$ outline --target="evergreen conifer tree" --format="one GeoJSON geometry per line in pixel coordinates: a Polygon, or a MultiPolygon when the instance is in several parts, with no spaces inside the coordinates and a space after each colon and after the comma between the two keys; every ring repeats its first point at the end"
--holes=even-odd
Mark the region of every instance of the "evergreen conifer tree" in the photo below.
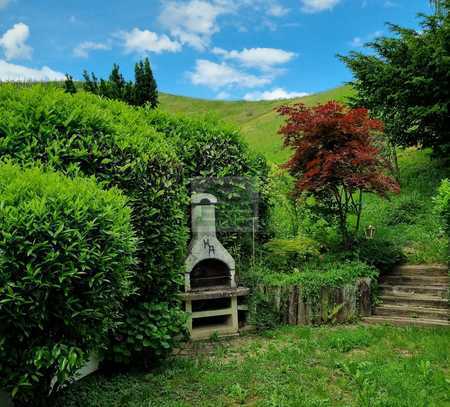
{"type": "Polygon", "coordinates": [[[107,96],[115,99],[124,100],[124,92],[126,83],[120,71],[119,65],[114,64],[109,78],[109,84],[110,94],[107,96]]]}
{"type": "Polygon", "coordinates": [[[138,106],[143,105],[145,102],[145,92],[144,73],[144,69],[142,61],[139,61],[139,62],[135,64],[135,72],[134,95],[134,99],[133,104],[137,105],[138,106]]]}
{"type": "Polygon", "coordinates": [[[64,84],[64,91],[67,93],[73,94],[77,92],[77,90],[73,81],[73,77],[71,75],[67,74],[66,73],[66,78],[64,84]]]}
{"type": "Polygon", "coordinates": [[[145,89],[146,95],[145,102],[149,102],[152,108],[156,108],[158,105],[158,92],[156,80],[154,78],[152,70],[148,58],[145,58],[143,66],[144,66],[144,77],[145,89]]]}

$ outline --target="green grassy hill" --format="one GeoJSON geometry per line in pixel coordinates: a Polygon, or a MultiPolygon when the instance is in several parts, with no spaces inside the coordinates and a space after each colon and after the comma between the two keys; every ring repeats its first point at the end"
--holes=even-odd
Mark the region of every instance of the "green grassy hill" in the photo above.
{"type": "Polygon", "coordinates": [[[270,161],[278,163],[285,161],[288,156],[288,151],[282,149],[281,137],[276,134],[283,120],[275,111],[277,107],[287,103],[303,102],[308,105],[312,105],[334,99],[342,102],[353,93],[350,86],[342,86],[329,91],[291,100],[259,101],[255,102],[241,101],[227,101],[205,100],[167,94],[160,94],[160,104],[163,111],[199,115],[211,114],[227,122],[235,125],[241,130],[242,134],[254,151],[264,154],[270,161]]]}

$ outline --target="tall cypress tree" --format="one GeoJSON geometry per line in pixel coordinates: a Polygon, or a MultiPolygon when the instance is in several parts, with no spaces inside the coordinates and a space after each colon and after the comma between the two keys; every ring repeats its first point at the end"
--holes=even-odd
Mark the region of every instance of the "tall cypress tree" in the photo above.
{"type": "Polygon", "coordinates": [[[84,90],[94,93],[94,89],[93,84],[91,80],[91,78],[87,70],[84,70],[82,75],[84,80],[83,85],[84,90]]]}
{"type": "Polygon", "coordinates": [[[158,99],[158,92],[156,80],[154,78],[152,70],[148,58],[145,58],[143,70],[144,70],[144,79],[146,94],[146,98],[145,102],[149,102],[152,108],[156,108],[159,104],[158,99]]]}
{"type": "Polygon", "coordinates": [[[77,90],[73,81],[73,77],[71,75],[67,74],[66,73],[66,78],[64,84],[64,91],[67,93],[73,94],[77,92],[77,90]]]}
{"type": "Polygon", "coordinates": [[[145,95],[144,71],[144,67],[142,61],[139,61],[139,62],[135,64],[135,73],[134,96],[134,100],[133,104],[140,106],[144,104],[146,96],[145,95]]]}
{"type": "Polygon", "coordinates": [[[84,81],[83,84],[83,88],[84,90],[92,93],[97,94],[99,93],[98,81],[93,72],[92,74],[92,78],[89,74],[85,69],[83,72],[83,77],[84,81]]]}
{"type": "Polygon", "coordinates": [[[109,82],[110,93],[109,97],[115,99],[124,100],[124,91],[126,83],[120,71],[119,65],[114,64],[109,78],[109,82]]]}

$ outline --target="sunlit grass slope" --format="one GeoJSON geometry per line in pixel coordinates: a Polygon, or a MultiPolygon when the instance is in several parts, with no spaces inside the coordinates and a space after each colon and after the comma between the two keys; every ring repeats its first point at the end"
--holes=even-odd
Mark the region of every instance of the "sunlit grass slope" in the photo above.
{"type": "Polygon", "coordinates": [[[348,97],[352,95],[352,90],[350,86],[342,86],[329,91],[291,100],[261,101],[254,102],[244,101],[228,101],[204,100],[166,94],[160,94],[161,109],[165,111],[187,114],[203,115],[208,114],[213,115],[229,123],[236,125],[241,131],[243,136],[253,150],[263,154],[271,161],[278,163],[283,162],[289,155],[288,151],[282,149],[281,139],[277,132],[283,120],[274,109],[284,104],[289,104],[297,102],[302,102],[308,105],[312,105],[330,100],[344,101],[348,97]]]}

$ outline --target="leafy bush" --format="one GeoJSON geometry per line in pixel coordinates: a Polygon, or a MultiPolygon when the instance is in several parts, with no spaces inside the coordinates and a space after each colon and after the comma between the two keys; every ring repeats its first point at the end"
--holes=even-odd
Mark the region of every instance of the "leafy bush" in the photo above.
{"type": "Polygon", "coordinates": [[[357,244],[357,253],[360,260],[370,265],[374,266],[382,272],[390,271],[393,267],[406,261],[406,256],[399,245],[392,241],[378,238],[362,240],[357,244]]]}
{"type": "Polygon", "coordinates": [[[108,342],[108,331],[116,326],[124,300],[132,293],[132,270],[135,263],[136,239],[132,230],[129,211],[124,197],[116,190],[102,191],[93,180],[77,178],[70,180],[60,175],[35,168],[21,170],[18,166],[8,163],[0,165],[0,387],[11,391],[20,405],[30,405],[46,398],[54,378],[56,388],[71,378],[73,374],[87,359],[89,352],[102,350],[108,342]]]}
{"type": "Polygon", "coordinates": [[[438,212],[442,217],[444,221],[446,230],[450,234],[450,180],[446,179],[442,181],[442,182],[439,188],[437,197],[435,198],[435,202],[436,208],[438,212]]]}
{"type": "Polygon", "coordinates": [[[402,196],[391,205],[387,213],[387,219],[386,223],[390,226],[395,226],[401,224],[415,224],[422,211],[424,206],[417,194],[412,194],[402,196]]]}
{"type": "MultiPolygon", "coordinates": [[[[121,102],[107,100],[82,92],[72,95],[65,94],[63,90],[50,86],[17,87],[1,85],[0,90],[0,155],[9,157],[21,163],[39,162],[71,176],[79,174],[93,176],[107,187],[118,186],[128,197],[132,212],[133,224],[140,242],[138,249],[139,266],[134,280],[139,292],[129,301],[127,308],[131,311],[135,306],[139,309],[161,302],[168,302],[178,307],[176,293],[181,282],[181,274],[187,240],[186,213],[187,196],[181,164],[171,144],[147,124],[144,109],[134,109],[121,102]]],[[[155,339],[162,333],[156,331],[155,339]]],[[[134,338],[136,345],[141,339],[134,338]]],[[[138,360],[143,358],[133,354],[138,360]]]]}
{"type": "Polygon", "coordinates": [[[293,239],[273,239],[266,243],[265,246],[269,253],[268,259],[275,268],[282,269],[282,268],[291,270],[295,267],[300,267],[301,264],[319,255],[320,253],[320,244],[314,240],[304,236],[298,236],[293,239]]]}
{"type": "Polygon", "coordinates": [[[165,302],[154,303],[144,302],[139,302],[131,309],[127,311],[124,320],[125,323],[119,326],[115,331],[115,337],[111,346],[114,356],[114,360],[120,363],[126,363],[133,358],[133,352],[148,354],[150,357],[142,362],[148,366],[155,360],[168,355],[175,344],[185,338],[184,332],[180,332],[180,327],[186,327],[186,318],[184,313],[181,313],[169,303],[165,302]]]}

